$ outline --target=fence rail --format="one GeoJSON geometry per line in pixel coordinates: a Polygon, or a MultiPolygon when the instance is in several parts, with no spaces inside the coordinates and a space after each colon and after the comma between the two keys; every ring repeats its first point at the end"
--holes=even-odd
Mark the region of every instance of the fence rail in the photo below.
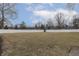
{"type": "MultiPolygon", "coordinates": [[[[44,32],[44,30],[20,30],[10,29],[6,30],[8,29],[2,29],[1,28],[0,33],[14,33],[27,32],[44,32]]],[[[68,30],[62,29],[60,30],[46,30],[46,32],[79,32],[79,29],[70,29],[68,30]]]]}

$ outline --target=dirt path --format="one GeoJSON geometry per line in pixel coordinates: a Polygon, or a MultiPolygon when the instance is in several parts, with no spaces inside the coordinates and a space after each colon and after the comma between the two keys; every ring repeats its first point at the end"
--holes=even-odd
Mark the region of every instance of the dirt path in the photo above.
{"type": "Polygon", "coordinates": [[[71,52],[70,50],[69,56],[79,56],[79,47],[72,47],[71,52]]]}

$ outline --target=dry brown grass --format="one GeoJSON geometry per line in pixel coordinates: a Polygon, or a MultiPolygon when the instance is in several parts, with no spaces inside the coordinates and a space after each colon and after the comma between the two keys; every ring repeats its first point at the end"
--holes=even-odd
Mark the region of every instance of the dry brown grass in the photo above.
{"type": "Polygon", "coordinates": [[[10,55],[14,56],[12,55],[21,56],[26,56],[24,55],[29,56],[27,55],[34,56],[38,55],[41,56],[39,55],[44,56],[42,55],[47,56],[58,56],[56,55],[60,56],[64,55],[68,55],[68,52],[71,46],[79,46],[79,33],[45,33],[39,32],[41,33],[23,33],[9,34],[4,34],[4,38],[2,39],[4,39],[3,50],[4,51],[2,55],[10,55]]]}

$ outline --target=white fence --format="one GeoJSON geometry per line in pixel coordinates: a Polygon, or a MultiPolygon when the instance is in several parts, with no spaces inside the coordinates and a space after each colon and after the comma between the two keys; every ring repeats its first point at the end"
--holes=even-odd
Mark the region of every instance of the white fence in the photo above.
{"type": "MultiPolygon", "coordinates": [[[[19,30],[7,29],[9,30],[4,29],[2,30],[1,28],[0,33],[15,33],[28,32],[44,32],[44,30],[19,30]]],[[[79,32],[79,29],[74,29],[68,30],[62,29],[60,30],[46,30],[46,32],[79,32]]]]}

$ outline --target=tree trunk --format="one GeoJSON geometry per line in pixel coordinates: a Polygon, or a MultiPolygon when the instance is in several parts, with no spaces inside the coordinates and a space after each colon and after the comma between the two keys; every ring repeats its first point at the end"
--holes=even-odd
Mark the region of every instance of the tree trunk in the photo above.
{"type": "Polygon", "coordinates": [[[46,32],[46,26],[44,26],[44,32],[46,32]]]}
{"type": "Polygon", "coordinates": [[[3,30],[4,28],[4,2],[2,6],[2,12],[1,10],[2,16],[1,27],[3,30]]]}

